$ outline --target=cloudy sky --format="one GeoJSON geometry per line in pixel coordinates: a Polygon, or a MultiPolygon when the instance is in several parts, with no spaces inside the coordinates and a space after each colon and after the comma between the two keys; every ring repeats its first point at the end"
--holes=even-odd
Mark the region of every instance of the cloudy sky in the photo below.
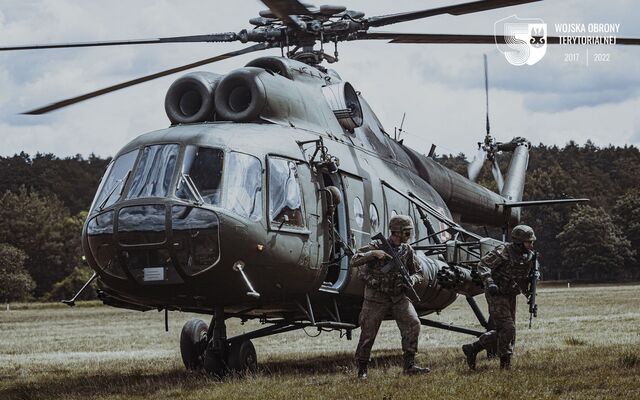
{"type": "MultiPolygon", "coordinates": [[[[494,45],[406,45],[381,42],[344,43],[340,47],[341,62],[332,67],[361,91],[378,115],[387,131],[392,133],[406,111],[406,143],[425,153],[434,142],[442,153],[474,153],[475,143],[484,136],[484,93],[482,53],[488,54],[492,134],[501,140],[523,135],[533,142],[562,145],[572,139],[583,144],[588,138],[599,145],[640,144],[640,46],[549,46],[546,56],[534,66],[511,66],[494,45]],[[579,62],[565,62],[566,53],[579,53],[579,62]],[[595,53],[607,55],[608,62],[594,62],[595,53]],[[587,67],[587,49],[591,60],[587,67]]],[[[180,75],[165,77],[41,116],[24,116],[20,112],[127,80],[243,47],[242,44],[173,44],[10,52],[0,52],[0,155],[11,155],[17,152],[50,152],[59,156],[96,154],[108,157],[139,134],[168,126],[163,106],[166,89],[180,75]]],[[[0,0],[0,46],[40,43],[166,37],[238,30],[249,27],[248,19],[265,7],[256,0],[216,1],[195,0],[175,1],[165,0],[107,1],[65,0],[0,0]]],[[[493,34],[494,22],[514,14],[521,18],[542,18],[553,36],[555,23],[620,23],[619,37],[640,37],[640,9],[634,1],[548,0],[543,2],[462,16],[444,15],[377,29],[387,31],[433,33],[493,34]]],[[[336,2],[365,13],[369,16],[436,7],[461,1],[396,0],[392,2],[356,0],[336,2]]],[[[200,68],[224,74],[249,62],[256,55],[246,55],[200,68]]],[[[279,55],[279,50],[270,50],[261,54],[279,55]]]]}

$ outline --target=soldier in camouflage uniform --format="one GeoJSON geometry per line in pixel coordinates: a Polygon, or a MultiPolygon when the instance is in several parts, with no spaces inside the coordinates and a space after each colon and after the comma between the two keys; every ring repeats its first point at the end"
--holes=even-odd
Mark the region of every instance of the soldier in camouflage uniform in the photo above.
{"type": "MultiPolygon", "coordinates": [[[[394,318],[400,330],[402,339],[402,349],[404,353],[404,374],[416,374],[429,372],[429,368],[421,368],[415,364],[415,355],[417,351],[419,331],[421,325],[416,312],[411,302],[405,293],[405,289],[400,272],[392,269],[385,273],[380,270],[392,257],[378,248],[379,243],[373,240],[369,245],[359,249],[352,259],[351,266],[359,267],[357,276],[365,282],[364,300],[359,319],[361,333],[356,352],[356,358],[358,362],[358,378],[367,380],[367,367],[372,347],[382,321],[389,313],[394,318]]],[[[411,218],[403,215],[396,215],[389,221],[389,227],[391,234],[388,240],[407,269],[413,285],[422,280],[422,270],[416,258],[415,253],[411,246],[406,243],[412,235],[413,225],[411,218]]]]}
{"type": "Polygon", "coordinates": [[[469,368],[475,370],[477,354],[482,350],[497,348],[501,369],[509,369],[515,341],[516,330],[515,326],[516,296],[521,293],[529,297],[529,276],[534,267],[533,250],[533,244],[536,239],[533,229],[526,225],[518,225],[512,231],[511,237],[512,243],[498,246],[481,258],[477,268],[484,286],[490,315],[495,324],[495,330],[491,330],[479,337],[478,341],[462,346],[469,368]]]}

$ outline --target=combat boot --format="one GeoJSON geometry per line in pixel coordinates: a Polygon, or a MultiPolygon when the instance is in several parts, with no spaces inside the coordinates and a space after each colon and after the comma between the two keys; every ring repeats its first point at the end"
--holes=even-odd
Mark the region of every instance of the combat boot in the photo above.
{"type": "Polygon", "coordinates": [[[429,373],[430,369],[416,365],[415,360],[415,354],[411,353],[404,353],[404,366],[403,370],[404,374],[408,375],[412,375],[429,373]]]}
{"type": "Polygon", "coordinates": [[[368,363],[365,361],[358,361],[358,379],[365,381],[368,377],[368,363]]]}
{"type": "Polygon", "coordinates": [[[476,361],[477,355],[482,349],[481,343],[477,341],[471,344],[466,344],[462,346],[462,350],[466,357],[467,364],[471,370],[476,370],[476,361]]]}
{"type": "Polygon", "coordinates": [[[511,356],[509,355],[505,356],[501,356],[500,359],[500,369],[503,370],[509,370],[511,366],[511,356]]]}

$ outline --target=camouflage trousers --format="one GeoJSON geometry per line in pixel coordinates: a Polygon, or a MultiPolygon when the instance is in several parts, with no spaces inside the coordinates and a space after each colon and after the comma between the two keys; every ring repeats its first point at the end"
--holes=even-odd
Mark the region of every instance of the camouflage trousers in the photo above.
{"type": "Polygon", "coordinates": [[[390,313],[395,320],[401,334],[402,352],[414,354],[417,353],[418,339],[421,325],[414,307],[410,301],[404,294],[400,296],[389,296],[385,301],[378,301],[365,298],[359,318],[359,322],[361,329],[360,339],[356,351],[356,360],[361,361],[368,362],[370,358],[370,353],[381,324],[386,315],[390,313]]]}
{"type": "Polygon", "coordinates": [[[478,340],[484,349],[497,349],[497,352],[500,357],[512,355],[515,343],[516,331],[515,325],[516,311],[516,294],[506,295],[491,295],[487,292],[485,295],[487,300],[490,316],[495,325],[495,330],[491,330],[480,336],[478,340]]]}

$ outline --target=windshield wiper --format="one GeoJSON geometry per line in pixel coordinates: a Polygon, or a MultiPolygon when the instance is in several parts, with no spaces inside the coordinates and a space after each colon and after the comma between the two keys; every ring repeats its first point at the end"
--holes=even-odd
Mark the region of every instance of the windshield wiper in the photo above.
{"type": "Polygon", "coordinates": [[[185,183],[186,188],[187,188],[191,195],[192,196],[194,197],[196,205],[200,206],[200,205],[204,204],[204,200],[197,188],[196,186],[189,175],[184,173],[185,172],[181,172],[181,177],[185,183]]]}
{"type": "Polygon", "coordinates": [[[116,190],[116,189],[121,188],[118,194],[118,198],[121,195],[124,188],[124,182],[126,182],[131,172],[131,170],[130,169],[122,179],[116,181],[116,184],[106,197],[100,204],[98,207],[98,211],[102,211],[108,201],[116,190]]]}

